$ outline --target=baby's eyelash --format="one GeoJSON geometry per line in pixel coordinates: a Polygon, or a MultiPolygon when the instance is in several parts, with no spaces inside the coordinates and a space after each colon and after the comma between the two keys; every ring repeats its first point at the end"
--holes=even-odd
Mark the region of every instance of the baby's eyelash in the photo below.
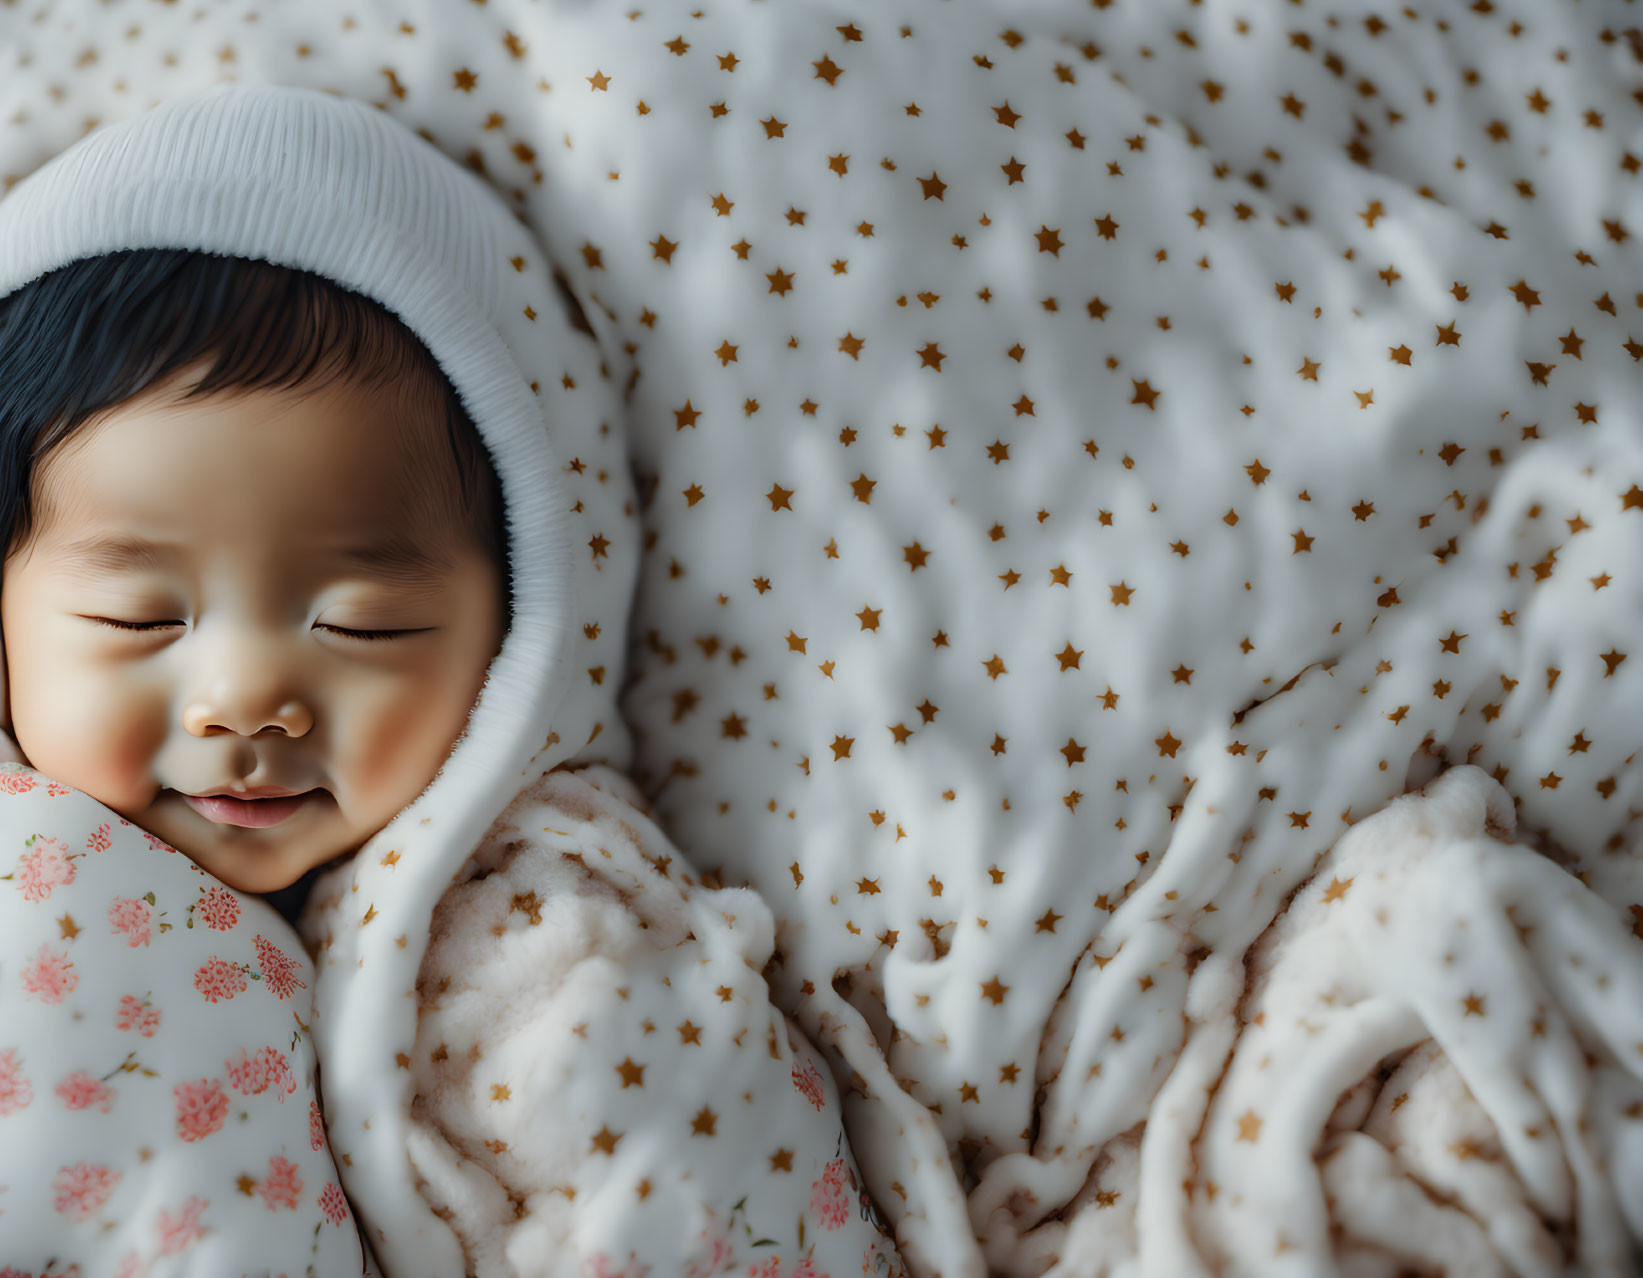
{"type": "MultiPolygon", "coordinates": [[[[322,624],[319,628],[342,636],[363,641],[374,641],[387,640],[410,634],[421,633],[417,630],[355,630],[322,624]]],[[[102,625],[126,631],[142,632],[182,625],[180,621],[165,621],[136,623],[100,617],[92,619],[102,625]]]]}

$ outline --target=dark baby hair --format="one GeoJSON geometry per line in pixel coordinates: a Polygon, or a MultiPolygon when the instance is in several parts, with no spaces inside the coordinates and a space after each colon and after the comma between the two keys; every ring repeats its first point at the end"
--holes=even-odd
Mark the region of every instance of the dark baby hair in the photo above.
{"type": "MultiPolygon", "coordinates": [[[[476,428],[434,357],[409,328],[379,303],[311,273],[254,260],[173,249],[125,250],[75,261],[37,279],[0,301],[0,545],[8,554],[26,541],[34,527],[32,483],[39,462],[87,421],[200,362],[215,361],[185,399],[201,399],[218,392],[320,388],[342,381],[398,393],[427,386],[446,426],[463,508],[508,580],[505,527],[500,484],[476,428]]],[[[441,476],[429,475],[429,490],[446,489],[441,476]]]]}

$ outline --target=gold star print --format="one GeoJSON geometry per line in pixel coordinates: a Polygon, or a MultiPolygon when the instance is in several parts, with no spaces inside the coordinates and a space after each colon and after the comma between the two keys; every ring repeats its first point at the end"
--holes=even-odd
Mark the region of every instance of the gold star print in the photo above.
{"type": "Polygon", "coordinates": [[[620,1064],[614,1067],[622,1080],[622,1089],[632,1086],[643,1087],[643,1076],[646,1066],[642,1064],[635,1064],[629,1056],[620,1064]]]}
{"type": "Polygon", "coordinates": [[[1264,467],[1257,457],[1252,463],[1244,467],[1254,485],[1259,486],[1264,483],[1271,472],[1269,468],[1264,467]]]}
{"type": "Polygon", "coordinates": [[[866,343],[862,339],[858,338],[848,332],[839,340],[838,349],[855,360],[859,360],[859,353],[866,343]]]}
{"type": "Polygon", "coordinates": [[[829,157],[828,162],[829,169],[841,178],[847,175],[849,156],[841,153],[829,157]]]}
{"type": "Polygon", "coordinates": [[[987,671],[990,679],[994,681],[1001,675],[1007,672],[1005,665],[996,653],[989,659],[981,663],[987,671]]]}
{"type": "Polygon", "coordinates": [[[1606,667],[1604,678],[1611,677],[1628,655],[1611,649],[1609,653],[1600,655],[1600,659],[1605,663],[1606,667]]]}
{"type": "Polygon", "coordinates": [[[593,1136],[589,1153],[597,1152],[612,1155],[617,1144],[622,1137],[623,1133],[612,1133],[607,1125],[603,1125],[598,1133],[593,1136]]]}
{"type": "Polygon", "coordinates": [[[1635,484],[1625,493],[1620,495],[1623,510],[1634,509],[1643,510],[1643,489],[1635,484]]]}
{"type": "Polygon", "coordinates": [[[657,239],[650,244],[653,250],[653,257],[671,265],[672,252],[678,247],[677,243],[670,241],[664,236],[659,235],[657,239]]]}
{"type": "Polygon", "coordinates": [[[519,912],[526,913],[530,926],[537,926],[541,924],[542,918],[541,911],[544,901],[532,890],[524,894],[515,894],[512,899],[511,907],[509,912],[519,912]]]}
{"type": "Polygon", "coordinates": [[[693,408],[691,401],[687,400],[682,408],[673,410],[676,420],[676,431],[682,430],[687,427],[694,428],[701,413],[693,408]]]}
{"type": "Polygon", "coordinates": [[[1148,380],[1131,380],[1134,388],[1134,395],[1130,403],[1135,404],[1143,404],[1151,410],[1156,412],[1155,401],[1162,392],[1152,389],[1148,380]]]}
{"type": "Polygon", "coordinates": [[[1071,571],[1065,569],[1064,564],[1059,564],[1054,568],[1049,570],[1050,577],[1052,585],[1068,586],[1073,575],[1071,571]]]}
{"type": "Polygon", "coordinates": [[[1245,1114],[1237,1119],[1239,1130],[1238,1141],[1258,1142],[1262,1120],[1251,1110],[1246,1110],[1245,1114]]]}
{"type": "Polygon", "coordinates": [[[1075,739],[1069,738],[1067,745],[1060,748],[1060,752],[1064,754],[1069,768],[1085,760],[1085,748],[1078,744],[1075,739]]]}
{"type": "Polygon", "coordinates": [[[688,1019],[677,1027],[681,1041],[681,1045],[700,1045],[700,1038],[701,1028],[695,1025],[688,1019]]]}
{"type": "Polygon", "coordinates": [[[1436,334],[1435,345],[1450,345],[1459,346],[1461,337],[1453,322],[1448,326],[1436,326],[1436,334]]]}
{"type": "Polygon", "coordinates": [[[1111,240],[1116,238],[1119,225],[1109,214],[1095,220],[1095,224],[1100,235],[1104,239],[1111,240]]]}
{"type": "Polygon", "coordinates": [[[1060,670],[1064,672],[1069,669],[1078,669],[1083,650],[1075,650],[1069,641],[1061,653],[1052,655],[1060,664],[1060,670]]]}
{"type": "Polygon", "coordinates": [[[596,70],[593,76],[586,77],[593,91],[607,91],[611,78],[596,70]]]}
{"type": "Polygon", "coordinates": [[[834,755],[834,761],[840,761],[849,757],[854,738],[842,736],[836,736],[831,744],[834,755]]]}
{"type": "Polygon", "coordinates": [[[768,292],[784,296],[792,289],[795,276],[779,268],[777,270],[766,275],[770,285],[768,292]]]}
{"type": "Polygon", "coordinates": [[[66,914],[57,920],[60,931],[60,939],[72,941],[76,938],[80,930],[73,920],[71,915],[66,914]]]}
{"type": "Polygon", "coordinates": [[[786,124],[773,116],[761,122],[765,130],[767,139],[780,139],[784,137],[786,124]]]}
{"type": "Polygon", "coordinates": [[[1484,997],[1474,994],[1468,994],[1464,1000],[1465,1012],[1467,1016],[1475,1015],[1480,1016],[1485,1016],[1484,997]]]}
{"type": "Polygon", "coordinates": [[[981,983],[982,997],[990,1001],[996,1006],[1001,1005],[1010,987],[1002,984],[996,974],[987,982],[981,983]]]}
{"type": "Polygon", "coordinates": [[[1293,304],[1292,301],[1295,290],[1295,285],[1291,282],[1281,284],[1275,283],[1274,287],[1279,299],[1286,303],[1293,304]]]}
{"type": "Polygon", "coordinates": [[[1059,228],[1052,229],[1041,223],[1041,231],[1034,234],[1039,246],[1039,252],[1047,252],[1057,257],[1063,245],[1059,235],[1059,228]]]}
{"type": "Polygon", "coordinates": [[[691,1126],[693,1135],[704,1135],[710,1137],[715,1135],[716,1116],[711,1108],[704,1106],[700,1112],[693,1118],[691,1126]]]}
{"type": "Polygon", "coordinates": [[[810,64],[817,69],[814,78],[825,80],[832,87],[843,73],[843,69],[833,62],[828,55],[824,54],[820,60],[810,64]]]}
{"type": "Polygon", "coordinates": [[[492,1102],[506,1102],[511,1099],[511,1090],[507,1084],[495,1084],[490,1088],[492,1102]]]}
{"type": "Polygon", "coordinates": [[[933,171],[930,177],[918,179],[923,192],[923,199],[928,200],[932,198],[944,201],[944,194],[947,184],[940,180],[938,175],[933,171]]]}
{"type": "Polygon", "coordinates": [[[1315,362],[1303,356],[1303,365],[1296,371],[1303,380],[1311,380],[1315,382],[1319,380],[1317,374],[1322,362],[1315,362]]]}
{"type": "Polygon", "coordinates": [[[453,88],[465,92],[471,92],[477,84],[477,75],[470,70],[464,68],[453,73],[453,88]]]}
{"type": "Polygon", "coordinates": [[[1016,123],[1024,117],[1012,110],[1007,100],[1002,105],[993,108],[997,122],[1009,128],[1014,129],[1016,123]]]}
{"type": "Polygon", "coordinates": [[[785,1148],[780,1148],[769,1157],[772,1172],[791,1172],[792,1168],[793,1151],[785,1148]]]}
{"type": "Polygon", "coordinates": [[[1355,879],[1349,878],[1343,881],[1337,876],[1332,878],[1331,882],[1322,899],[1326,903],[1343,900],[1355,879]]]}
{"type": "Polygon", "coordinates": [[[879,627],[879,620],[882,610],[876,610],[865,606],[862,610],[855,615],[859,621],[861,630],[866,631],[876,631],[879,627]]]}
{"type": "Polygon", "coordinates": [[[258,1183],[257,1179],[247,1174],[242,1173],[236,1180],[237,1191],[248,1197],[252,1196],[258,1183]]]}
{"type": "Polygon", "coordinates": [[[792,507],[789,500],[796,490],[785,490],[778,484],[773,484],[771,491],[765,495],[770,502],[772,511],[786,509],[791,511],[792,507]]]}
{"type": "Polygon", "coordinates": [[[1309,552],[1315,539],[1305,533],[1303,528],[1291,534],[1295,542],[1295,547],[1291,555],[1309,552]]]}
{"type": "Polygon", "coordinates": [[[1175,757],[1176,751],[1183,742],[1175,738],[1167,729],[1161,738],[1154,739],[1161,757],[1175,757]]]}
{"type": "Polygon", "coordinates": [[[1128,606],[1135,589],[1129,587],[1122,581],[1109,587],[1112,597],[1111,601],[1116,606],[1128,606]]]}
{"type": "Polygon", "coordinates": [[[1024,172],[1026,165],[1017,161],[1013,155],[1007,164],[1000,165],[1001,170],[1005,173],[1008,179],[1007,185],[1012,185],[1024,181],[1024,172]]]}
{"type": "Polygon", "coordinates": [[[664,42],[664,46],[677,56],[682,56],[687,52],[690,47],[689,43],[684,40],[682,36],[679,36],[670,41],[664,42]]]}
{"type": "Polygon", "coordinates": [[[936,342],[928,342],[926,346],[917,350],[921,360],[921,367],[933,367],[937,373],[941,373],[941,363],[945,358],[936,342]]]}

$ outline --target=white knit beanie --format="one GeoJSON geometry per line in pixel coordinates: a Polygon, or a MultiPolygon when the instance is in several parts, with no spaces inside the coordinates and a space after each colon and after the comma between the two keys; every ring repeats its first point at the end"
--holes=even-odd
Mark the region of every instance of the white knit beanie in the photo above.
{"type": "MultiPolygon", "coordinates": [[[[637,557],[634,508],[610,390],[593,343],[572,328],[539,245],[483,181],[378,109],[308,88],[227,85],[176,100],[95,131],[21,182],[0,203],[0,298],[74,260],[121,250],[170,247],[254,259],[315,273],[383,304],[421,339],[449,378],[485,443],[502,483],[513,588],[513,622],[465,733],[433,784],[337,872],[350,878],[325,926],[314,1025],[332,1145],[347,1189],[366,1219],[405,1220],[405,1202],[419,1202],[406,1149],[411,1075],[398,1064],[416,1029],[414,987],[433,907],[495,818],[527,781],[577,756],[626,768],[630,743],[615,706],[637,557]]],[[[386,1240],[373,1228],[372,1242],[383,1258],[416,1256],[415,1271],[458,1274],[462,1260],[447,1226],[426,1210],[386,1240]]]]}

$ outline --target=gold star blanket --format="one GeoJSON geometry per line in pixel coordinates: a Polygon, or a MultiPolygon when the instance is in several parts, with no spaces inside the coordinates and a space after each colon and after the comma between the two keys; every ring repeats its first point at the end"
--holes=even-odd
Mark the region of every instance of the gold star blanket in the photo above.
{"type": "MultiPolygon", "coordinates": [[[[1628,4],[1147,2],[786,6],[414,0],[242,7],[19,0],[0,9],[0,180],[24,173],[97,122],[223,78],[318,86],[375,103],[487,177],[552,254],[624,400],[618,431],[638,473],[643,545],[622,703],[652,814],[712,885],[752,885],[773,911],[776,998],[826,1053],[864,1180],[916,1274],[1377,1275],[1448,1265],[1479,1273],[1626,1274],[1643,1231],[1638,815],[1643,448],[1637,389],[1643,350],[1643,37],[1628,4]],[[1460,764],[1463,778],[1363,825],[1397,796],[1460,764]]],[[[613,549],[597,530],[581,551],[593,563],[613,549]]]]}

